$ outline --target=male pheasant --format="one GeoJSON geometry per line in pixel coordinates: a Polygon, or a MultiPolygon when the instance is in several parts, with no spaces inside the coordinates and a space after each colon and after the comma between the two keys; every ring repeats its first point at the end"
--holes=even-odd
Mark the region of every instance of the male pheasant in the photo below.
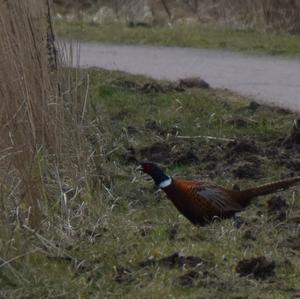
{"type": "Polygon", "coordinates": [[[160,167],[153,163],[149,162],[144,162],[141,165],[144,172],[151,176],[157,186],[162,189],[180,212],[194,224],[205,225],[216,217],[221,218],[227,218],[231,217],[237,212],[242,210],[251,203],[252,199],[259,196],[269,194],[281,189],[285,189],[297,184],[300,183],[300,176],[274,182],[257,187],[246,189],[241,191],[237,190],[231,190],[220,187],[201,181],[192,181],[176,179],[166,175],[160,167]]]}

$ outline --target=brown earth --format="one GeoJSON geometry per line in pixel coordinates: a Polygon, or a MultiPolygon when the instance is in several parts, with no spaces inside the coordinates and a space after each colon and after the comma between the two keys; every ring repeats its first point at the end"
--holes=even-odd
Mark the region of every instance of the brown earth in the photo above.
{"type": "Polygon", "coordinates": [[[265,257],[261,256],[263,257],[258,257],[250,259],[246,259],[239,262],[236,268],[236,272],[240,274],[242,276],[246,276],[251,275],[256,279],[265,279],[269,277],[274,275],[275,263],[274,261],[268,261],[265,257]]]}

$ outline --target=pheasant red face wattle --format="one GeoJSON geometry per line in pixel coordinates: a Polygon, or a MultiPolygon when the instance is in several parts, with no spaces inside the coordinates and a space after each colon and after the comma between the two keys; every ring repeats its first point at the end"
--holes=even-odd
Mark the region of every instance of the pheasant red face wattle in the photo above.
{"type": "Polygon", "coordinates": [[[149,162],[145,162],[141,163],[141,165],[143,172],[148,173],[146,174],[150,174],[153,168],[153,163],[149,162]]]}

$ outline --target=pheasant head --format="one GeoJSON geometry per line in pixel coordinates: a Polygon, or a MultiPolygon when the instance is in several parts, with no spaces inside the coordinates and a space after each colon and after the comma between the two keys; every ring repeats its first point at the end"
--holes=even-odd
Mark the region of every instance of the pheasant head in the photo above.
{"type": "Polygon", "coordinates": [[[142,162],[141,165],[143,172],[151,176],[158,188],[165,188],[171,185],[172,181],[172,178],[165,174],[163,170],[157,165],[151,162],[142,162]]]}

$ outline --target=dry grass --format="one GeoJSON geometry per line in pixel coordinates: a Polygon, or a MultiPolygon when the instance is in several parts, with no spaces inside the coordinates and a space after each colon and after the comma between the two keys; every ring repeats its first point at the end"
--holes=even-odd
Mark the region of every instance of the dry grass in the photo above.
{"type": "MultiPolygon", "coordinates": [[[[248,0],[244,1],[238,0],[184,0],[180,1],[170,0],[149,0],[145,2],[151,11],[153,24],[163,24],[192,22],[209,23],[224,25],[234,28],[240,29],[269,30],[279,30],[293,32],[299,32],[300,28],[300,0],[248,0]]],[[[109,7],[114,15],[114,20],[137,23],[143,22],[144,15],[145,11],[143,7],[144,3],[138,0],[129,0],[107,1],[103,0],[83,1],[55,0],[57,10],[72,17],[75,15],[88,19],[87,15],[95,15],[97,20],[97,11],[102,7],[109,7]]],[[[150,21],[148,13],[146,22],[150,21]]],[[[100,24],[103,21],[99,20],[100,24]]]]}
{"type": "Polygon", "coordinates": [[[300,9],[300,2],[291,0],[257,0],[253,1],[247,0],[248,1],[230,0],[215,1],[202,1],[202,7],[199,7],[197,12],[201,19],[211,22],[215,22],[223,24],[239,29],[273,30],[299,31],[300,27],[299,17],[300,9]]]}
{"type": "Polygon", "coordinates": [[[80,150],[86,143],[81,136],[83,97],[82,81],[78,72],[75,72],[75,87],[73,77],[74,73],[64,67],[69,63],[66,50],[65,57],[60,57],[60,67],[56,69],[50,69],[47,45],[47,34],[48,30],[46,2],[33,0],[27,1],[18,0],[12,1],[0,2],[0,65],[0,93],[1,97],[0,118],[0,156],[1,203],[3,215],[2,220],[7,223],[19,223],[37,226],[49,211],[49,201],[55,197],[63,185],[66,168],[75,178],[83,160],[80,150]],[[56,186],[51,185],[55,181],[56,186]]]}

